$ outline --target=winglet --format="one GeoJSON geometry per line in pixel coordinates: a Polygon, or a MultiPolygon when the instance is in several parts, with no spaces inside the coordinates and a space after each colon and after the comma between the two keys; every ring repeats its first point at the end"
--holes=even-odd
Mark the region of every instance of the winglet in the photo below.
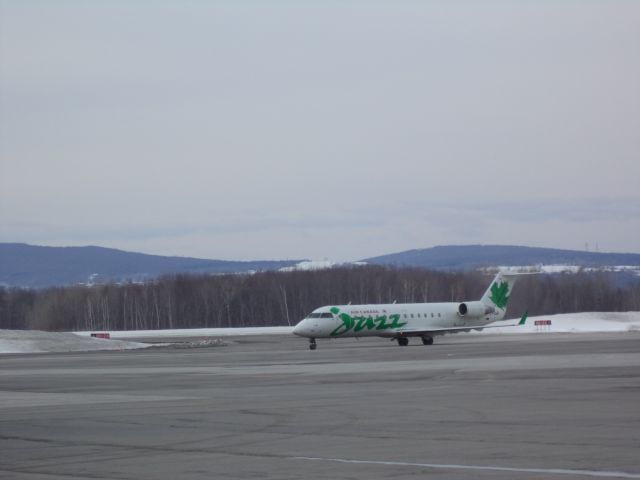
{"type": "Polygon", "coordinates": [[[518,324],[518,326],[526,325],[525,324],[525,323],[528,317],[528,311],[525,311],[520,320],[518,324]]]}

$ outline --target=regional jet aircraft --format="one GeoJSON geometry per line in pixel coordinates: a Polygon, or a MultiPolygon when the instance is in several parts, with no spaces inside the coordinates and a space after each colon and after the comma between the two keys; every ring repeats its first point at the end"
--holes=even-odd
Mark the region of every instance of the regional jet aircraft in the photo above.
{"type": "Polygon", "coordinates": [[[527,316],[526,312],[518,324],[486,326],[489,324],[504,319],[507,303],[517,276],[513,274],[498,273],[488,289],[479,301],[442,303],[382,304],[325,306],[315,310],[295,326],[293,333],[300,336],[309,338],[311,351],[317,349],[316,338],[331,338],[377,336],[395,339],[400,346],[408,346],[409,337],[420,337],[424,345],[433,345],[433,337],[439,335],[506,326],[523,325],[527,316]]]}

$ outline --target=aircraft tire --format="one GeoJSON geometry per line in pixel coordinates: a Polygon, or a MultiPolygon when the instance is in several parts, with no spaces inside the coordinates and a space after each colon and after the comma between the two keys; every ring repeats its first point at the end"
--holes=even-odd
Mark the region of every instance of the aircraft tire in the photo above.
{"type": "Polygon", "coordinates": [[[310,350],[315,350],[317,348],[317,344],[315,343],[311,343],[309,346],[310,350]]]}
{"type": "Polygon", "coordinates": [[[423,344],[426,345],[432,345],[434,342],[433,338],[429,336],[423,336],[422,339],[423,344]]]}
{"type": "Polygon", "coordinates": [[[406,337],[398,337],[397,340],[399,346],[408,346],[409,342],[409,339],[406,337]]]}

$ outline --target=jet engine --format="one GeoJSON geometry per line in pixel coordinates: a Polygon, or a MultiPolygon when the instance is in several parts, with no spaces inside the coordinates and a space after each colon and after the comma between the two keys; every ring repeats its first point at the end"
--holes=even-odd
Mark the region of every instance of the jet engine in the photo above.
{"type": "Polygon", "coordinates": [[[474,301],[472,302],[466,302],[459,304],[458,309],[458,315],[462,317],[466,316],[471,317],[480,317],[492,313],[496,310],[493,307],[485,305],[482,301],[474,301]]]}

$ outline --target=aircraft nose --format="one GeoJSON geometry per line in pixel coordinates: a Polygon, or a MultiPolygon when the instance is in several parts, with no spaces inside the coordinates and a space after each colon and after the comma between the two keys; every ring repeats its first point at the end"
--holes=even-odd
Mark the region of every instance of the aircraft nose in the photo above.
{"type": "Polygon", "coordinates": [[[308,334],[309,329],[308,324],[306,320],[302,320],[294,327],[293,332],[295,335],[302,336],[307,336],[308,334]]]}

